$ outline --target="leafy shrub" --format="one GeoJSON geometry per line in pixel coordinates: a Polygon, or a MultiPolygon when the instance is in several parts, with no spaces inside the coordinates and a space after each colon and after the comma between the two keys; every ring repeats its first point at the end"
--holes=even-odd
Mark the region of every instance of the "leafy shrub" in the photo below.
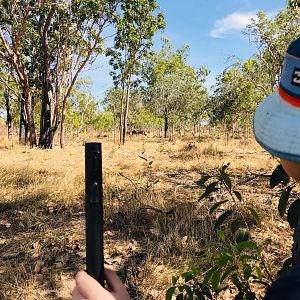
{"type": "Polygon", "coordinates": [[[272,279],[262,257],[260,247],[252,240],[249,229],[245,210],[251,218],[253,224],[260,225],[261,219],[254,207],[244,204],[241,193],[234,188],[232,181],[227,171],[229,164],[225,164],[219,171],[218,175],[206,175],[196,182],[200,187],[204,187],[204,191],[199,198],[199,202],[206,198],[210,198],[214,194],[222,195],[222,199],[211,206],[209,213],[215,215],[214,228],[216,233],[217,241],[207,245],[207,256],[203,259],[189,271],[172,278],[172,285],[167,291],[166,296],[166,300],[170,300],[175,295],[177,300],[185,299],[214,299],[215,295],[229,286],[235,286],[237,291],[236,299],[258,299],[253,289],[253,284],[259,284],[267,287],[272,279]],[[226,209],[221,209],[221,207],[226,207],[226,209]]]}

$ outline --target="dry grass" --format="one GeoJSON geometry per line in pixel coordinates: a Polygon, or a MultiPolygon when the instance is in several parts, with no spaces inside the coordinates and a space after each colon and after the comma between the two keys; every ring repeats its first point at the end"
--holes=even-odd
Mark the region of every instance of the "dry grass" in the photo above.
{"type": "MultiPolygon", "coordinates": [[[[210,203],[197,201],[201,192],[194,182],[204,174],[216,173],[219,167],[225,163],[230,162],[230,170],[234,175],[234,182],[242,193],[246,202],[254,204],[263,216],[264,222],[255,234],[259,243],[263,244],[267,263],[274,275],[288,253],[291,242],[287,222],[279,220],[277,213],[276,192],[267,190],[267,179],[259,176],[250,180],[256,174],[270,174],[277,162],[268,155],[252,140],[232,140],[227,143],[221,139],[216,140],[167,142],[163,140],[143,139],[130,139],[125,147],[119,147],[110,141],[103,141],[104,190],[105,202],[105,262],[117,269],[130,290],[132,297],[142,299],[162,299],[173,275],[184,270],[195,261],[205,255],[205,245],[216,237],[211,227],[213,221],[208,214],[210,203]]],[[[64,150],[31,150],[25,147],[13,146],[4,143],[5,138],[0,138],[0,174],[0,257],[0,299],[69,299],[75,272],[84,267],[84,210],[83,206],[84,190],[84,147],[80,144],[71,144],[64,150]]]]}

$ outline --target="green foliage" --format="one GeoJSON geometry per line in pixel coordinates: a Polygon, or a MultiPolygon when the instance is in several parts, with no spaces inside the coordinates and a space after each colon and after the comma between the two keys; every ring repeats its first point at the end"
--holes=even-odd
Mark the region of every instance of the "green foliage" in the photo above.
{"type": "Polygon", "coordinates": [[[112,77],[117,88],[121,83],[125,84],[128,79],[134,74],[138,74],[139,67],[142,59],[147,55],[152,44],[152,39],[156,31],[165,28],[164,15],[158,11],[158,7],[155,0],[126,0],[121,4],[122,12],[123,13],[116,16],[116,34],[114,38],[114,46],[108,49],[106,55],[110,57],[110,63],[113,68],[112,77]]]}
{"type": "Polygon", "coordinates": [[[89,91],[88,86],[92,83],[86,80],[80,80],[76,85],[72,92],[68,106],[67,110],[66,125],[68,126],[69,130],[74,131],[78,134],[85,131],[89,125],[97,124],[96,127],[99,126],[98,122],[99,120],[97,108],[98,105],[96,101],[89,91]]]}
{"type": "Polygon", "coordinates": [[[106,111],[102,111],[104,112],[99,112],[91,121],[91,123],[94,129],[98,130],[99,129],[110,131],[113,127],[115,124],[114,116],[113,116],[112,112],[106,111]]]}
{"type": "Polygon", "coordinates": [[[277,88],[279,82],[282,63],[288,46],[293,40],[299,36],[300,17],[299,10],[298,1],[291,0],[287,2],[288,6],[286,9],[282,10],[274,17],[269,16],[264,12],[259,12],[256,17],[246,29],[245,32],[249,37],[250,41],[256,45],[258,50],[254,57],[243,62],[239,60],[234,61],[232,65],[223,71],[223,73],[217,76],[213,96],[210,98],[206,109],[209,116],[210,124],[215,125],[224,124],[229,130],[234,125],[238,125],[241,127],[250,127],[252,123],[252,116],[257,106],[263,99],[277,88]]]}
{"type": "Polygon", "coordinates": [[[253,58],[243,63],[237,62],[229,70],[225,70],[222,74],[217,77],[217,82],[215,87],[213,96],[210,98],[206,108],[208,112],[210,123],[214,125],[220,124],[220,123],[225,125],[229,128],[234,124],[251,127],[252,123],[252,115],[259,102],[262,100],[265,95],[260,91],[259,87],[253,80],[253,73],[256,74],[258,70],[258,64],[253,58]]]}
{"type": "Polygon", "coordinates": [[[289,177],[283,168],[281,164],[277,166],[272,173],[270,180],[270,189],[272,189],[278,185],[278,184],[283,183],[284,185],[288,184],[290,179],[289,177]]]}
{"type": "Polygon", "coordinates": [[[289,200],[292,190],[296,184],[294,183],[290,183],[290,179],[289,177],[283,168],[282,165],[278,165],[274,170],[270,178],[270,188],[272,189],[279,186],[282,186],[281,193],[278,204],[278,210],[281,217],[285,217],[284,216],[288,207],[289,206],[288,212],[288,220],[291,228],[295,228],[297,226],[300,200],[298,199],[293,202],[289,205],[289,200]]]}
{"type": "Polygon", "coordinates": [[[207,91],[203,84],[209,72],[204,66],[199,69],[194,68],[187,64],[189,46],[185,45],[175,51],[169,40],[163,39],[164,43],[160,52],[153,52],[147,58],[144,65],[142,76],[143,80],[146,84],[146,98],[148,106],[155,116],[159,116],[165,119],[166,125],[181,126],[185,124],[198,124],[205,115],[204,110],[204,105],[207,99],[208,95],[207,91]]]}
{"type": "Polygon", "coordinates": [[[288,46],[293,40],[299,36],[300,15],[299,15],[298,10],[292,9],[286,9],[281,11],[274,17],[270,17],[264,12],[259,12],[256,19],[252,20],[251,24],[247,26],[247,32],[251,41],[257,45],[258,49],[260,49],[256,56],[260,69],[259,76],[262,79],[258,82],[266,90],[274,90],[278,85],[278,81],[283,60],[288,46]]]}
{"type": "Polygon", "coordinates": [[[278,276],[279,275],[283,274],[292,268],[295,263],[295,261],[299,260],[299,254],[297,251],[299,241],[297,235],[297,231],[299,226],[300,204],[300,198],[293,199],[293,189],[296,185],[296,182],[291,182],[289,177],[280,164],[274,170],[271,176],[270,181],[270,188],[280,187],[281,194],[280,195],[278,205],[278,210],[279,214],[282,218],[285,217],[287,210],[287,219],[291,228],[295,230],[295,236],[294,245],[293,249],[292,258],[290,258],[283,264],[282,269],[278,272],[278,276]]]}
{"type": "Polygon", "coordinates": [[[267,285],[270,278],[266,278],[265,273],[269,276],[269,273],[264,264],[259,246],[252,240],[244,212],[248,210],[248,217],[251,217],[255,224],[260,225],[261,218],[253,206],[244,205],[241,194],[236,189],[228,171],[229,163],[220,168],[219,173],[215,175],[205,175],[196,183],[205,190],[198,200],[203,202],[205,198],[209,198],[214,194],[220,196],[222,200],[211,205],[209,212],[211,216],[215,216],[214,227],[216,234],[217,241],[207,245],[209,255],[190,270],[184,273],[179,276],[173,277],[172,286],[167,290],[166,297],[167,300],[171,299],[174,294],[177,299],[217,299],[219,292],[224,288],[234,285],[237,292],[235,299],[258,299],[253,289],[253,284],[258,284],[267,285]]]}

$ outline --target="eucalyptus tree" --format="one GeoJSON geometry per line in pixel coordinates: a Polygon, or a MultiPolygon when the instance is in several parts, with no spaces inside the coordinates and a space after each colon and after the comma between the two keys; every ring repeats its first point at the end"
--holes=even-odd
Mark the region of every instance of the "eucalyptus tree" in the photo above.
{"type": "Polygon", "coordinates": [[[148,93],[149,95],[148,100],[156,115],[161,115],[164,119],[164,137],[167,138],[169,131],[169,124],[177,105],[177,98],[180,78],[179,75],[185,64],[188,46],[185,46],[175,52],[172,45],[168,39],[163,39],[164,43],[160,52],[153,52],[149,55],[144,67],[143,74],[143,78],[148,87],[148,93]]]}
{"type": "Polygon", "coordinates": [[[208,73],[207,69],[203,67],[197,70],[187,64],[188,52],[189,47],[186,45],[175,51],[169,41],[165,38],[164,44],[160,52],[153,52],[148,58],[143,73],[143,78],[147,85],[147,89],[149,106],[153,108],[155,115],[164,117],[164,137],[167,138],[169,134],[170,126],[173,132],[176,119],[183,120],[192,115],[193,104],[197,103],[198,106],[203,108],[202,101],[204,102],[204,96],[207,92],[203,84],[208,73]]]}
{"type": "Polygon", "coordinates": [[[75,0],[71,1],[65,0],[15,1],[1,0],[0,5],[2,12],[0,19],[0,57],[7,62],[13,71],[17,82],[21,88],[21,120],[24,116],[25,124],[25,135],[27,141],[27,132],[29,132],[29,140],[31,147],[36,146],[36,127],[34,121],[34,113],[36,105],[40,97],[42,101],[41,106],[39,147],[51,148],[54,135],[60,122],[60,145],[64,148],[64,123],[68,99],[80,73],[87,64],[93,62],[97,56],[103,52],[106,27],[114,24],[116,11],[122,1],[118,0],[75,0]]]}
{"type": "Polygon", "coordinates": [[[60,142],[62,149],[64,146],[65,119],[68,99],[80,73],[87,64],[91,64],[99,54],[103,54],[106,27],[112,25],[114,21],[116,11],[121,1],[115,0],[74,0],[72,1],[50,1],[43,8],[37,22],[42,48],[43,58],[42,72],[43,86],[42,111],[40,142],[40,146],[48,148],[52,146],[53,136],[60,122],[60,142]],[[61,113],[58,112],[61,106],[61,113]]]}
{"type": "Polygon", "coordinates": [[[34,56],[29,56],[26,50],[28,49],[27,42],[30,42],[27,34],[30,20],[36,12],[39,9],[44,5],[45,1],[14,1],[2,0],[0,3],[1,7],[0,26],[0,57],[10,66],[21,89],[21,95],[20,99],[21,105],[21,115],[20,120],[24,119],[25,140],[27,140],[29,131],[29,142],[32,147],[36,145],[36,136],[34,120],[34,111],[35,103],[33,97],[32,89],[30,83],[30,78],[28,66],[34,59],[34,56]]]}
{"type": "Polygon", "coordinates": [[[99,108],[97,99],[91,94],[90,89],[91,81],[87,79],[79,79],[73,88],[71,93],[70,98],[67,104],[66,125],[69,129],[77,135],[86,131],[89,126],[92,126],[96,119],[99,112],[99,108]]]}
{"type": "Polygon", "coordinates": [[[117,125],[119,119],[120,121],[121,113],[121,106],[120,108],[121,103],[120,99],[122,99],[122,91],[116,87],[115,87],[108,89],[105,93],[105,95],[103,101],[103,105],[106,111],[110,112],[113,114],[113,118],[114,142],[116,141],[116,137],[117,125]]]}
{"type": "Polygon", "coordinates": [[[287,7],[293,10],[298,10],[299,13],[300,5],[300,0],[288,0],[287,3],[287,7]]]}
{"type": "Polygon", "coordinates": [[[255,57],[259,65],[259,74],[264,82],[260,85],[264,87],[265,91],[273,90],[278,86],[282,63],[288,46],[292,41],[300,35],[300,18],[299,9],[296,4],[297,1],[289,1],[287,8],[279,12],[276,16],[272,17],[263,12],[259,12],[256,19],[253,19],[251,24],[247,26],[246,32],[249,36],[251,42],[257,44],[258,51],[255,57]]]}
{"type": "Polygon", "coordinates": [[[110,62],[114,70],[112,74],[115,85],[120,88],[122,92],[120,102],[120,121],[119,125],[120,133],[120,143],[124,144],[126,140],[127,125],[127,121],[129,110],[129,104],[130,92],[132,85],[134,75],[139,75],[140,65],[142,60],[149,52],[152,45],[152,39],[156,31],[165,27],[164,15],[160,12],[156,0],[126,0],[121,4],[122,13],[116,17],[116,33],[114,41],[114,46],[107,51],[107,55],[111,57],[110,62]]]}
{"type": "Polygon", "coordinates": [[[224,124],[227,132],[235,125],[238,125],[244,128],[251,126],[252,120],[252,116],[258,104],[266,95],[264,89],[261,89],[255,81],[254,73],[255,75],[258,67],[256,60],[250,59],[243,63],[238,62],[229,69],[225,70],[222,74],[218,75],[216,79],[216,84],[214,88],[214,93],[210,98],[207,105],[207,109],[209,116],[209,120],[212,125],[224,124]]]}
{"type": "Polygon", "coordinates": [[[251,24],[247,26],[246,32],[249,36],[251,42],[256,44],[258,50],[254,57],[244,62],[238,61],[229,69],[224,70],[224,72],[217,77],[217,81],[213,95],[208,103],[208,110],[210,118],[210,122],[214,124],[222,123],[228,128],[235,124],[249,127],[251,125],[252,115],[259,102],[277,88],[279,81],[282,65],[286,50],[291,41],[300,36],[300,21],[299,8],[296,1],[287,1],[287,7],[272,17],[263,12],[259,12],[256,19],[253,19],[251,24]]]}
{"type": "Polygon", "coordinates": [[[8,69],[5,63],[2,62],[2,64],[0,68],[0,110],[4,117],[5,115],[6,117],[7,135],[9,140],[13,139],[12,138],[13,132],[13,121],[15,117],[15,111],[14,109],[15,107],[13,99],[15,98],[16,94],[18,95],[16,91],[8,69]]]}

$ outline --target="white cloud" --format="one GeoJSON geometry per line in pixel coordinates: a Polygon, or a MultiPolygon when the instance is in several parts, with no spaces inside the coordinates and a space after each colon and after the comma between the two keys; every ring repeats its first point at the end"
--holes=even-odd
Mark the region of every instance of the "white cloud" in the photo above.
{"type": "Polygon", "coordinates": [[[252,12],[247,12],[243,13],[239,12],[235,12],[228,15],[221,19],[216,20],[214,24],[214,29],[209,33],[211,37],[216,38],[222,38],[228,35],[231,35],[241,31],[243,29],[249,24],[251,23],[251,19],[256,19],[256,14],[252,12]]]}

